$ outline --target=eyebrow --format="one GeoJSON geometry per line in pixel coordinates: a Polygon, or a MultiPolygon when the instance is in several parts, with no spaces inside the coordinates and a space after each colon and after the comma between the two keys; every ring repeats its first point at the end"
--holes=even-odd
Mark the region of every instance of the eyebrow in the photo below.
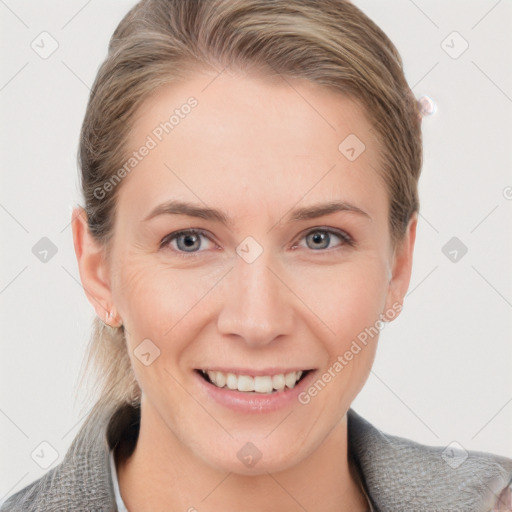
{"type": "Polygon", "coordinates": [[[363,216],[371,220],[371,216],[365,211],[358,207],[343,201],[333,201],[314,205],[309,207],[299,208],[293,211],[289,217],[288,222],[312,219],[341,211],[353,213],[363,216]]]}
{"type": "Polygon", "coordinates": [[[232,224],[232,219],[219,210],[182,201],[172,200],[161,204],[154,208],[143,220],[144,223],[157,216],[165,214],[178,215],[184,215],[219,222],[226,225],[232,224]]]}
{"type": "MultiPolygon", "coordinates": [[[[203,219],[220,223],[229,226],[233,226],[233,219],[221,211],[217,209],[177,200],[171,200],[155,207],[143,221],[144,222],[148,221],[158,216],[166,214],[173,215],[184,215],[203,219]]],[[[287,214],[285,222],[295,222],[305,220],[313,219],[338,212],[348,212],[360,215],[372,220],[371,216],[365,211],[358,207],[346,202],[337,200],[306,207],[298,208],[287,214]]]]}

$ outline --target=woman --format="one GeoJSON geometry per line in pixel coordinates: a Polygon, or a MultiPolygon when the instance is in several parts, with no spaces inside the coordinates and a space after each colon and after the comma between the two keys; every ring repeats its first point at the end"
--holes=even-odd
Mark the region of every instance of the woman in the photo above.
{"type": "Polygon", "coordinates": [[[79,153],[84,204],[73,213],[73,237],[82,283],[97,316],[90,352],[103,386],[99,399],[61,464],[11,498],[1,510],[121,510],[138,511],[297,510],[319,511],[505,510],[512,471],[512,460],[474,451],[459,465],[445,460],[460,455],[381,433],[349,408],[369,375],[381,326],[399,316],[410,279],[418,210],[417,185],[421,167],[421,116],[404,76],[398,52],[383,32],[356,7],[343,0],[146,0],[136,5],[119,24],[92,90],[82,130],[79,153]]]}

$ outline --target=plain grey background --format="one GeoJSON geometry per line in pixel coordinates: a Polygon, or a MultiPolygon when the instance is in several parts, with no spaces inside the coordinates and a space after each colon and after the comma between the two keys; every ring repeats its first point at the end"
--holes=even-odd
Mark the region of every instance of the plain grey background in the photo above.
{"type": "MultiPolygon", "coordinates": [[[[483,0],[358,0],[354,2],[390,35],[403,57],[407,77],[417,98],[428,95],[436,104],[436,112],[423,120],[424,163],[420,186],[421,211],[411,284],[402,315],[382,331],[375,364],[367,384],[352,407],[384,431],[428,444],[494,452],[512,457],[512,156],[511,147],[512,75],[509,58],[512,53],[512,5],[509,1],[483,0]]],[[[27,485],[61,460],[88,410],[75,397],[77,380],[94,313],[81,288],[69,224],[73,205],[80,200],[77,185],[76,147],[90,87],[106,52],[108,41],[118,22],[135,2],[116,0],[69,0],[38,2],[34,0],[0,0],[0,32],[3,65],[0,71],[1,161],[0,218],[1,232],[0,311],[1,320],[0,453],[0,500],[27,485]],[[45,236],[55,248],[43,262],[37,255],[45,236]]]]}

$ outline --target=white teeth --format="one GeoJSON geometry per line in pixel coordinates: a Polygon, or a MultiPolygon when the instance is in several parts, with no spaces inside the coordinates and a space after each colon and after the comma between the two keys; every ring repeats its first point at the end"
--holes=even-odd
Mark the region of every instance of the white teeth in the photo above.
{"type": "Polygon", "coordinates": [[[224,387],[226,384],[226,375],[220,372],[216,372],[216,377],[215,384],[220,387],[224,387]]]}
{"type": "Polygon", "coordinates": [[[273,389],[272,378],[269,376],[257,376],[255,377],[254,378],[254,389],[256,392],[263,393],[271,393],[273,389]]]}
{"type": "Polygon", "coordinates": [[[254,392],[266,394],[272,393],[273,390],[282,391],[286,388],[293,389],[303,373],[302,371],[292,372],[285,374],[279,374],[271,376],[260,376],[236,375],[232,373],[225,373],[218,371],[203,371],[203,374],[207,374],[211,382],[218,387],[222,388],[226,387],[231,390],[237,390],[241,392],[254,392]]]}
{"type": "Polygon", "coordinates": [[[247,392],[254,391],[254,378],[246,375],[240,375],[238,378],[238,391],[242,391],[247,392]]]}
{"type": "Polygon", "coordinates": [[[292,373],[285,374],[285,383],[288,388],[293,389],[295,385],[296,381],[296,372],[290,372],[292,373]]]}
{"type": "Polygon", "coordinates": [[[284,374],[279,374],[272,377],[272,384],[273,388],[279,391],[284,389],[285,387],[285,378],[284,374]]]}
{"type": "Polygon", "coordinates": [[[228,388],[232,390],[236,390],[238,387],[238,381],[237,376],[231,373],[228,373],[226,379],[226,383],[228,388]]]}

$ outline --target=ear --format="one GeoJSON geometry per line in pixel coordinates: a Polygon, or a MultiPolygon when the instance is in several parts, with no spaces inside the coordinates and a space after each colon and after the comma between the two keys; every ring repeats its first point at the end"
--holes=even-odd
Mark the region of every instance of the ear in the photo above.
{"type": "Polygon", "coordinates": [[[88,300],[91,303],[100,319],[106,323],[115,326],[116,320],[112,304],[113,303],[109,279],[108,265],[104,250],[92,236],[90,233],[87,220],[87,214],[82,207],[74,207],[71,221],[72,227],[74,248],[77,260],[81,282],[88,300]],[[112,316],[108,316],[112,310],[112,316]]]}
{"type": "Polygon", "coordinates": [[[417,221],[418,217],[416,212],[411,217],[404,237],[400,243],[396,246],[393,252],[391,268],[391,275],[387,295],[385,309],[383,313],[383,321],[391,321],[398,316],[402,308],[404,298],[409,286],[412,270],[413,254],[416,234],[417,221]]]}

